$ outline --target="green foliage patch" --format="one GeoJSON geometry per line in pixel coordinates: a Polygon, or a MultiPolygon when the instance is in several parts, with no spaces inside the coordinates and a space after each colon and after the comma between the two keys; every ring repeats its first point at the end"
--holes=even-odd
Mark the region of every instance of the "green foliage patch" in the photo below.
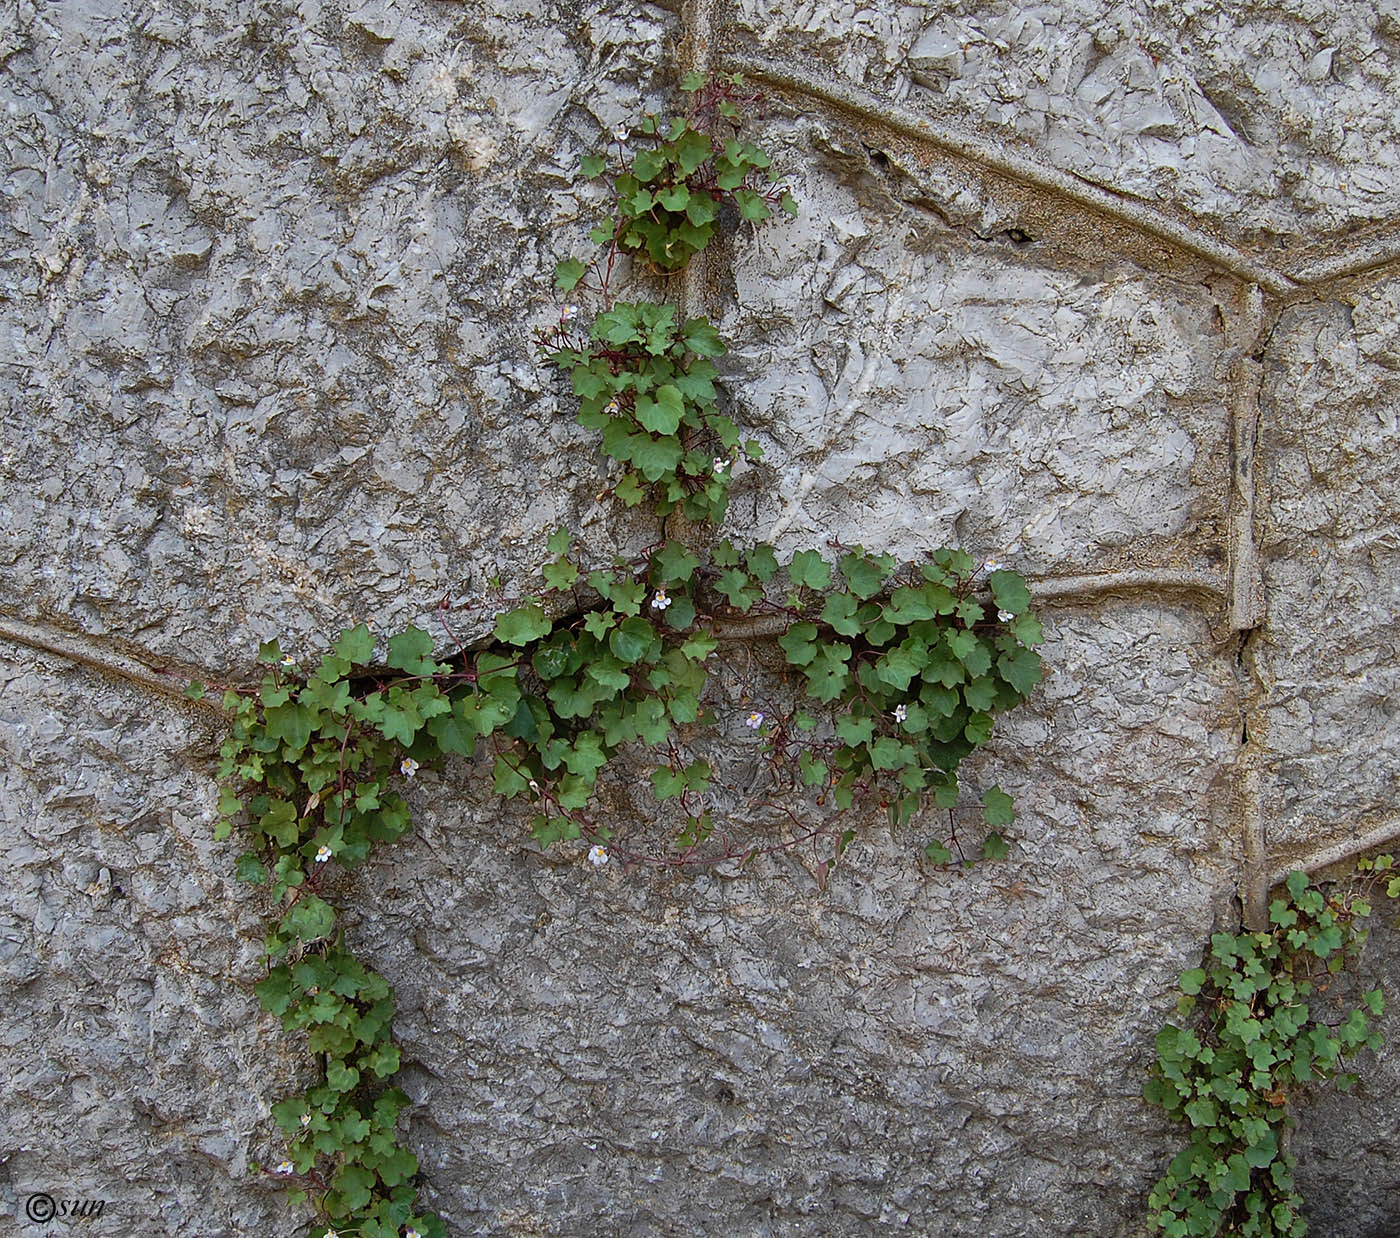
{"type": "Polygon", "coordinates": [[[712,326],[702,318],[677,324],[673,305],[616,303],[592,324],[587,342],[566,334],[563,346],[547,348],[548,361],[570,372],[573,393],[580,398],[579,424],[600,434],[603,454],[625,466],[615,493],[631,508],[650,500],[661,516],[679,510],[688,520],[718,523],[724,517],[733,465],[740,455],[755,462],[763,455],[756,440],[741,444],[737,424],[718,410],[717,369],[711,360],[726,350],[712,326]]]}
{"type": "MultiPolygon", "coordinates": [[[[757,93],[747,93],[741,74],[707,78],[693,73],[685,78],[680,88],[691,97],[687,114],[668,123],[656,115],[643,118],[635,133],[622,130],[615,134],[615,157],[593,153],[582,156],[580,167],[584,177],[611,181],[615,218],[593,230],[593,242],[643,257],[660,273],[680,272],[715,238],[723,210],[730,207],[744,220],[757,224],[772,218],[775,208],[796,216],[798,206],[772,171],[770,156],[738,135],[745,110],[762,100],[757,93]]],[[[569,260],[559,265],[558,280],[561,290],[571,292],[588,269],[581,261],[569,260]]]]}
{"type": "Polygon", "coordinates": [[[1385,1009],[1379,988],[1362,994],[1362,1004],[1343,1014],[1324,999],[1330,981],[1357,952],[1366,935],[1362,923],[1372,910],[1367,898],[1378,885],[1392,898],[1400,895],[1400,877],[1394,877],[1391,856],[1361,864],[1366,878],[1361,892],[1327,894],[1310,884],[1304,872],[1293,872],[1270,906],[1267,931],[1214,934],[1203,965],[1181,974],[1179,1012],[1184,1025],[1168,1024],[1156,1037],[1156,1057],[1144,1095],[1187,1126],[1188,1142],[1149,1195],[1150,1224],[1170,1237],[1229,1235],[1295,1238],[1308,1232],[1293,1179],[1294,1159],[1286,1150],[1286,1132],[1295,1124],[1287,1106],[1302,1087],[1334,1078],[1345,1089],[1357,1079],[1344,1068],[1359,1049],[1381,1046],[1369,1023],[1385,1009]]]}

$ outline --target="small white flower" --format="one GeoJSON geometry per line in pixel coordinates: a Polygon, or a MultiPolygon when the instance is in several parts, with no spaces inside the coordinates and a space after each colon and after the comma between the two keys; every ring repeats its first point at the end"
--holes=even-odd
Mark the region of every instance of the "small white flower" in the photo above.
{"type": "Polygon", "coordinates": [[[982,571],[989,573],[1001,570],[1003,565],[1000,560],[993,556],[987,558],[982,567],[982,571]]]}
{"type": "Polygon", "coordinates": [[[540,793],[540,787],[537,781],[533,778],[528,780],[528,786],[530,790],[536,793],[540,793]]]}
{"type": "Polygon", "coordinates": [[[604,412],[611,416],[618,415],[621,411],[620,406],[617,400],[613,399],[608,402],[604,407],[604,412]]]}
{"type": "Polygon", "coordinates": [[[601,867],[605,865],[609,862],[609,857],[606,849],[600,845],[593,845],[589,850],[588,857],[589,862],[596,867],[601,867]]]}
{"type": "Polygon", "coordinates": [[[280,665],[284,668],[290,669],[296,667],[296,662],[292,655],[287,654],[282,657],[280,665]]]}
{"type": "Polygon", "coordinates": [[[572,320],[578,316],[579,311],[577,306],[570,304],[566,304],[562,309],[560,315],[561,321],[567,322],[572,320]]]}
{"type": "Polygon", "coordinates": [[[405,1231],[404,1238],[421,1238],[421,1236],[417,1230],[412,1228],[405,1231]]]}
{"type": "Polygon", "coordinates": [[[1007,623],[1013,620],[1016,616],[1014,612],[1008,611],[1000,608],[997,613],[997,617],[1000,622],[1007,623]]]}
{"type": "Polygon", "coordinates": [[[655,594],[651,602],[651,608],[663,611],[672,604],[672,600],[668,595],[664,589],[658,589],[655,594]]]}
{"type": "Polygon", "coordinates": [[[324,1238],[339,1238],[338,1232],[332,1229],[327,1229],[324,1238]]]}
{"type": "Polygon", "coordinates": [[[309,1112],[302,1114],[300,1121],[302,1128],[308,1128],[312,1120],[312,1116],[309,1112]]]}
{"type": "Polygon", "coordinates": [[[629,131],[627,125],[618,125],[613,131],[612,136],[618,142],[625,142],[629,136],[629,131]]]}
{"type": "Polygon", "coordinates": [[[903,723],[907,718],[907,706],[902,703],[895,707],[893,713],[894,719],[898,722],[903,723]]]}
{"type": "Polygon", "coordinates": [[[717,456],[713,461],[713,471],[716,476],[722,476],[730,467],[731,461],[717,456]]]}
{"type": "Polygon", "coordinates": [[[750,712],[744,724],[748,728],[757,730],[763,725],[765,715],[761,711],[750,712]]]}
{"type": "Polygon", "coordinates": [[[295,1172],[295,1165],[289,1160],[282,1160],[276,1167],[274,1172],[278,1174],[285,1175],[291,1174],[295,1172]]]}
{"type": "Polygon", "coordinates": [[[401,773],[406,777],[413,778],[420,767],[418,762],[411,758],[404,758],[400,766],[401,773]]]}
{"type": "Polygon", "coordinates": [[[316,863],[323,863],[329,860],[332,856],[332,852],[330,846],[322,845],[316,853],[315,858],[316,863]]]}

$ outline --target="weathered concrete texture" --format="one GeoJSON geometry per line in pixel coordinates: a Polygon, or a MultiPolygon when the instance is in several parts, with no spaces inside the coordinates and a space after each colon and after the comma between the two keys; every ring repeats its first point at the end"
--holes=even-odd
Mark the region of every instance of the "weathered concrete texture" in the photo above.
{"type": "MultiPolygon", "coordinates": [[[[1176,970],[1211,926],[1228,918],[1235,843],[1217,827],[1229,783],[1191,777],[1201,764],[1223,769],[1234,710],[1231,659],[1201,653],[1210,640],[1202,620],[1153,607],[1050,619],[1050,678],[969,783],[1001,781],[1023,805],[1013,863],[967,873],[922,871],[914,855],[932,823],[862,837],[823,896],[799,868],[777,861],[737,880],[652,878],[521,853],[525,824],[505,817],[462,764],[422,780],[418,835],[346,887],[355,940],[399,988],[407,1087],[424,1105],[413,1130],[432,1199],[459,1233],[704,1233],[721,1216],[728,1233],[862,1233],[883,1226],[958,1234],[1131,1234],[1142,1202],[1121,1184],[1146,1185],[1167,1148],[1161,1125],[1139,1101],[1140,1069],[1176,970]]],[[[203,1235],[286,1232],[292,1223],[246,1168],[277,1149],[266,1105],[292,1087],[299,1055],[241,987],[256,977],[257,906],[227,879],[236,846],[208,843],[214,787],[197,766],[208,749],[208,725],[51,662],[20,657],[9,663],[0,700],[7,756],[4,835],[13,881],[4,959],[15,1005],[43,1014],[13,1039],[1,1149],[8,1153],[10,1206],[39,1190],[111,1201],[92,1233],[118,1235],[158,1214],[161,1233],[203,1235]]]]}
{"type": "Polygon", "coordinates": [[[1394,622],[1400,595],[1400,506],[1395,485],[1397,411],[1400,407],[1400,288],[1394,282],[1286,311],[1268,343],[1262,405],[1260,448],[1263,523],[1261,545],[1269,604],[1266,628],[1249,647],[1266,691],[1254,721],[1269,756],[1264,808],[1271,849],[1290,858],[1320,841],[1353,837],[1394,817],[1400,785],[1400,745],[1395,718],[1400,708],[1400,636],[1394,622]]]}
{"type": "Polygon", "coordinates": [[[1248,0],[1244,5],[1212,0],[1057,1],[972,4],[949,0],[917,6],[818,5],[737,0],[723,9],[723,49],[739,59],[756,51],[803,64],[835,82],[843,81],[1098,185],[1159,205],[1181,217],[1204,220],[1236,241],[1344,239],[1349,228],[1391,218],[1400,204],[1400,140],[1393,100],[1400,83],[1400,8],[1383,1],[1248,0]]]}
{"type": "MultiPolygon", "coordinates": [[[[1048,609],[1047,680],[967,773],[969,792],[997,780],[1019,800],[1011,861],[966,872],[925,871],[916,858],[934,825],[864,831],[824,892],[796,859],[766,859],[736,879],[591,869],[572,854],[540,856],[464,765],[419,779],[419,832],[344,884],[355,939],[396,984],[425,1194],[458,1233],[1132,1235],[1177,1135],[1139,1100],[1153,1035],[1212,927],[1232,924],[1250,873],[1383,823],[1395,804],[1397,283],[1376,279],[1260,307],[1274,329],[1255,342],[1251,293],[1211,249],[919,140],[915,131],[795,90],[778,101],[763,130],[804,211],[753,236],[734,228],[680,289],[735,345],[725,364],[734,413],[770,456],[738,477],[727,532],[795,547],[835,539],[911,556],[950,540],[1048,577],[1117,573],[1118,593],[1065,594],[1048,609]],[[1227,629],[1226,585],[1255,499],[1268,620],[1245,641],[1227,629]],[[1139,570],[1193,573],[1218,592],[1144,596],[1139,570]],[[1244,847],[1249,768],[1259,789],[1268,853],[1244,847]]],[[[1391,0],[924,6],[881,10],[818,6],[704,5],[235,0],[228,4],[19,0],[0,24],[0,393],[0,614],[220,674],[247,675],[256,641],[278,632],[301,659],[363,615],[386,630],[532,579],[550,529],[573,525],[596,558],[651,540],[655,524],[606,500],[605,468],[531,341],[558,314],[550,277],[601,214],[600,190],[574,183],[578,156],[615,125],[668,101],[680,45],[725,58],[764,55],[1226,238],[1280,268],[1361,239],[1400,202],[1394,98],[1400,11],[1391,0]]],[[[247,1164],[279,1152],[267,1109],[310,1065],[250,998],[262,913],[229,876],[237,847],[210,845],[213,735],[205,715],[10,644],[0,670],[0,852],[11,875],[0,916],[5,1108],[0,1115],[0,1215],[11,1224],[30,1190],[110,1201],[91,1234],[293,1233],[296,1221],[247,1164]]],[[[1373,1237],[1396,1224],[1390,1154],[1357,1137],[1346,1099],[1304,1126],[1304,1177],[1318,1234],[1373,1237]],[[1347,1193],[1370,1179],[1365,1154],[1384,1166],[1362,1212],[1347,1193]]],[[[1391,1132],[1385,1065],[1354,1120],[1391,1132]]]]}
{"type": "Polygon", "coordinates": [[[765,531],[782,516],[794,547],[833,538],[913,556],[954,540],[976,553],[1009,552],[1021,571],[1083,571],[1123,565],[1219,568],[1225,560],[1223,516],[1229,436],[1216,303],[1208,286],[1158,277],[1106,255],[1090,271],[1058,268],[1041,244],[979,239],[976,225],[951,226],[931,214],[912,220],[891,195],[862,147],[817,124],[800,124],[784,134],[782,166],[802,168],[795,188],[806,209],[799,220],[735,241],[732,297],[723,329],[741,342],[728,360],[742,422],[758,429],[768,454],[751,503],[735,496],[736,511],[765,531]]]}
{"type": "Polygon", "coordinates": [[[1298,1128],[1290,1145],[1299,1162],[1296,1177],[1315,1234],[1329,1238],[1389,1238],[1397,1232],[1396,1218],[1400,1216],[1400,1106],[1395,1102],[1400,1084],[1400,1024],[1394,978],[1400,975],[1400,930],[1391,906],[1383,904],[1378,909],[1360,967],[1342,976],[1333,991],[1322,999],[1329,1004],[1328,1020],[1334,1022],[1360,1003],[1358,995],[1385,979],[1387,1011],[1371,1023],[1385,1043],[1381,1051],[1360,1054],[1355,1068],[1362,1078],[1352,1092],[1340,1093],[1333,1086],[1316,1090],[1300,1108],[1298,1128]]]}
{"type": "Polygon", "coordinates": [[[1171,1002],[1167,987],[1214,923],[1228,921],[1236,843],[1213,822],[1225,819],[1226,780],[1197,777],[1231,751],[1234,683],[1230,656],[1203,654],[1209,635],[1198,617],[1127,604],[1097,615],[1061,614],[1050,621],[1050,679],[969,781],[1001,781],[1023,807],[1011,862],[966,873],[921,870],[916,849],[938,822],[918,822],[895,837],[872,821],[821,895],[800,866],[761,862],[739,879],[657,876],[519,854],[526,830],[449,773],[425,804],[416,836],[356,887],[354,936],[398,987],[410,1091],[423,1102],[413,1129],[433,1198],[455,1233],[794,1234],[1113,1235],[1136,1233],[1147,1188],[1169,1148],[1162,1124],[1139,1099],[1151,1038],[1171,1002]]]}
{"type": "Polygon", "coordinates": [[[105,1199],[104,1213],[86,1232],[120,1238],[142,1232],[209,1238],[291,1231],[282,1189],[261,1183],[248,1164],[281,1153],[267,1107],[310,1066],[247,989],[260,975],[261,912],[233,882],[227,849],[211,844],[212,786],[189,757],[208,750],[209,724],[82,671],[6,649],[0,671],[0,861],[8,878],[0,925],[0,985],[4,1015],[0,1064],[0,1211],[7,1233],[53,1232],[22,1224],[24,1199],[40,1190],[61,1199],[105,1199]]]}
{"type": "MultiPolygon", "coordinates": [[[[390,627],[421,619],[446,593],[480,595],[489,576],[529,577],[543,556],[543,537],[561,522],[598,525],[600,466],[569,418],[558,416],[549,374],[536,362],[531,332],[553,318],[552,266],[594,223],[597,190],[575,186],[578,155],[605,129],[656,104],[641,93],[677,35],[673,14],[620,4],[577,12],[508,5],[481,11],[429,3],[180,5],[140,10],[77,1],[36,7],[25,0],[0,82],[0,134],[9,173],[0,233],[0,288],[7,328],[0,336],[9,414],[3,422],[0,563],[8,605],[122,636],[140,631],[146,647],[219,667],[243,664],[256,637],[326,631],[368,613],[390,627]]],[[[593,532],[609,553],[628,525],[593,532]]]]}

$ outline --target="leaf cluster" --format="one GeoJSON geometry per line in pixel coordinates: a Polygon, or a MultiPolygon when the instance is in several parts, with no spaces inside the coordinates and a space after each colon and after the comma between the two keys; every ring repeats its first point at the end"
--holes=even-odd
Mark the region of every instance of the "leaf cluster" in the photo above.
{"type": "MultiPolygon", "coordinates": [[[[713,80],[691,74],[681,87],[696,97],[689,113],[668,123],[658,116],[647,116],[639,127],[637,148],[612,173],[605,155],[585,154],[579,163],[585,178],[611,178],[616,214],[611,222],[594,228],[592,240],[644,257],[657,270],[666,274],[683,270],[714,238],[723,208],[731,205],[742,219],[758,224],[772,217],[775,206],[795,216],[797,209],[793,198],[771,170],[771,159],[763,150],[723,129],[737,130],[742,117],[739,75],[713,80]]],[[[561,267],[560,287],[569,291],[582,273],[582,264],[561,267]]]]}
{"type": "Polygon", "coordinates": [[[273,1116],[287,1137],[292,1179],[304,1196],[315,1193],[318,1209],[331,1223],[323,1229],[344,1229],[381,1238],[398,1238],[406,1225],[427,1238],[445,1238],[445,1227],[436,1215],[415,1213],[412,1179],[418,1170],[417,1158],[397,1141],[396,1124],[409,1099],[399,1089],[376,1086],[400,1068],[399,1050],[389,1041],[394,1004],[389,984],[348,953],[338,941],[323,949],[310,951],[293,964],[276,965],[255,989],[264,1009],[280,1017],[286,1030],[305,1033],[308,1048],[325,1062],[325,1082],[273,1106],[273,1116]]]}
{"type": "MultiPolygon", "coordinates": [[[[958,800],[957,765],[990,738],[997,715],[1027,698],[1039,678],[1041,629],[1022,578],[1006,570],[986,574],[962,551],[942,550],[917,565],[853,548],[832,562],[805,550],[781,568],[771,546],[737,547],[726,538],[705,558],[668,540],[639,561],[593,570],[573,556],[567,531],[552,536],[541,591],[496,617],[493,645],[452,663],[436,660],[430,636],[414,627],[390,639],[383,667],[370,671],[374,640],[363,625],[348,629],[303,681],[283,671],[276,641],[261,651],[273,668],[255,695],[227,694],[234,725],[222,752],[219,838],[227,836],[242,813],[254,845],[237,863],[241,878],[268,886],[285,909],[266,940],[271,959],[321,943],[333,934],[335,912],[317,891],[329,861],[351,866],[410,828],[403,776],[451,755],[473,758],[485,744],[496,794],[535,804],[534,831],[541,844],[577,838],[607,839],[609,829],[590,821],[600,773],[625,745],[663,753],[649,780],[657,801],[679,800],[691,838],[709,827],[697,800],[710,788],[710,767],[682,755],[676,730],[714,722],[704,698],[722,625],[756,613],[779,625],[777,643],[808,705],[793,718],[772,717],[763,731],[772,759],[790,764],[810,796],[845,811],[870,794],[880,794],[896,822],[907,822],[924,802],[950,810],[958,800]]],[[[1001,828],[1015,819],[1010,797],[994,786],[983,797],[987,822],[1001,828]]]]}
{"type": "Polygon", "coordinates": [[[1168,1024],[1159,1034],[1145,1098],[1188,1126],[1189,1140],[1149,1195],[1151,1225],[1172,1237],[1225,1234],[1296,1237],[1307,1232],[1293,1178],[1294,1160],[1285,1149],[1285,1133],[1294,1123],[1286,1107],[1304,1085],[1335,1078],[1344,1089],[1357,1078],[1343,1069],[1345,1060],[1362,1047],[1379,1048],[1380,1040],[1369,1024],[1384,1008],[1380,990],[1365,992],[1361,1005],[1331,1022],[1330,1004],[1320,1001],[1328,982],[1366,937],[1360,923],[1372,909],[1362,897],[1329,897],[1296,871],[1270,906],[1267,931],[1214,934],[1204,964],[1182,974],[1179,1012],[1187,1025],[1168,1024]]]}
{"type": "Polygon", "coordinates": [[[726,352],[713,325],[700,317],[677,324],[675,307],[663,303],[618,303],[592,323],[587,341],[571,339],[548,353],[549,362],[571,373],[573,393],[580,398],[579,424],[600,433],[603,454],[625,466],[615,493],[631,508],[650,498],[661,516],[678,510],[691,521],[721,522],[726,509],[733,464],[741,451],[751,461],[762,457],[759,445],[752,440],[742,446],[737,425],[718,410],[717,371],[711,359],[726,352]]]}
{"type": "MultiPolygon", "coordinates": [[[[540,806],[531,824],[541,844],[580,837],[581,816],[596,791],[598,775],[623,745],[638,743],[671,751],[672,728],[710,720],[700,701],[707,677],[704,662],[717,646],[712,636],[696,627],[697,609],[692,594],[698,560],[679,543],[666,542],[639,569],[623,562],[609,569],[587,571],[568,557],[569,536],[561,530],[550,544],[559,556],[543,570],[546,583],[567,581],[569,589],[586,589],[596,602],[564,621],[550,622],[541,599],[520,606],[499,617],[493,632],[501,642],[517,651],[511,668],[482,679],[481,667],[494,665],[495,655],[479,656],[477,691],[487,694],[495,709],[485,735],[495,735],[494,790],[507,798],[527,797],[540,806]]],[[[703,761],[673,770],[673,757],[651,779],[660,799],[707,790],[709,770],[703,761]]],[[[605,826],[590,826],[590,837],[606,839],[610,833],[605,826]]]]}
{"type": "MultiPolygon", "coordinates": [[[[504,734],[517,742],[495,757],[495,788],[501,795],[537,797],[548,810],[535,819],[540,842],[579,837],[579,824],[569,814],[587,807],[600,770],[624,743],[671,747],[673,726],[714,721],[702,701],[717,620],[759,611],[785,622],[778,643],[810,702],[807,711],[766,728],[771,750],[795,763],[808,794],[849,810],[864,793],[880,790],[901,825],[929,800],[949,810],[958,802],[957,766],[990,738],[997,714],[1024,701],[1039,680],[1042,632],[1022,579],[1012,571],[983,574],[963,551],[942,550],[920,565],[897,565],[892,557],[851,550],[832,565],[816,551],[803,551],[784,569],[766,544],[742,550],[724,539],[705,562],[676,542],[667,542],[637,575],[625,566],[587,573],[566,558],[567,534],[556,534],[560,558],[545,567],[545,578],[592,590],[600,604],[564,623],[549,624],[542,602],[530,602],[499,618],[495,635],[522,650],[518,662],[538,688],[514,677],[497,714],[516,713],[504,734]],[[819,713],[826,715],[825,742],[818,741],[819,713]]],[[[709,784],[708,765],[673,761],[652,773],[652,788],[660,800],[702,792],[709,784]]],[[[999,828],[1015,820],[1011,798],[995,786],[983,796],[987,823],[999,828]]],[[[687,831],[704,828],[703,816],[689,813],[687,831]]],[[[999,834],[989,850],[1006,854],[999,834]]]]}
{"type": "Polygon", "coordinates": [[[374,654],[375,639],[363,623],[344,632],[305,679],[288,669],[277,640],[262,645],[259,657],[272,668],[255,694],[226,693],[224,702],[234,721],[221,750],[218,838],[228,837],[240,816],[253,846],[236,861],[239,879],[267,887],[281,911],[265,942],[270,971],[255,989],[264,1009],[281,1017],[286,1028],[306,1033],[308,1046],[324,1063],[325,1083],[274,1106],[274,1115],[290,1137],[288,1158],[302,1199],[313,1194],[320,1215],[359,1234],[397,1237],[406,1224],[427,1238],[446,1234],[439,1218],[414,1212],[416,1159],[398,1144],[393,1128],[406,1099],[381,1083],[399,1068],[399,1052],[389,1038],[394,1005],[389,985],[344,950],[338,938],[336,910],[319,892],[332,859],[347,867],[364,861],[375,843],[393,841],[409,828],[409,808],[395,784],[402,780],[407,753],[436,754],[449,710],[452,669],[431,659],[432,641],[413,628],[389,640],[386,661],[393,681],[368,679],[362,669],[374,654]]]}
{"type": "MultiPolygon", "coordinates": [[[[894,823],[905,824],[929,798],[940,808],[953,809],[959,798],[956,771],[962,759],[989,740],[998,714],[1026,700],[1041,676],[1041,661],[1034,649],[1044,638],[1022,577],[1008,570],[984,573],[967,553],[943,548],[920,564],[898,565],[889,554],[871,555],[856,546],[831,564],[817,551],[799,551],[786,570],[786,606],[792,621],[778,641],[788,664],[802,676],[806,696],[832,712],[836,744],[821,755],[799,742],[803,784],[829,790],[838,808],[850,808],[858,793],[880,785],[894,823]],[[982,582],[991,596],[974,592],[982,582]]],[[[743,557],[726,541],[717,550],[715,587],[735,610],[746,613],[759,602],[777,566],[769,548],[760,547],[743,557]]],[[[986,819],[994,828],[1014,821],[1011,798],[994,786],[983,796],[986,819]]],[[[944,863],[952,856],[939,841],[926,852],[931,860],[944,863]]],[[[794,721],[798,730],[814,730],[817,720],[808,712],[794,721]]],[[[989,852],[1005,855],[1003,838],[993,834],[989,852]]]]}

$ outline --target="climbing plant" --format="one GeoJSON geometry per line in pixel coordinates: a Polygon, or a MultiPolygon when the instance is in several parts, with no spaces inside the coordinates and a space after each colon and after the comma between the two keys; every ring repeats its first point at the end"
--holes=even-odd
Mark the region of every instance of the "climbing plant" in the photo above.
{"type": "Polygon", "coordinates": [[[1213,934],[1203,966],[1183,972],[1178,1010],[1184,1025],[1168,1024],[1156,1037],[1156,1053],[1144,1097],[1188,1126],[1188,1142],[1149,1195],[1150,1223],[1171,1238],[1220,1235],[1295,1238],[1308,1232],[1293,1177],[1295,1161],[1286,1148],[1286,1132],[1295,1124],[1289,1105],[1306,1086],[1331,1079],[1348,1089],[1357,1079],[1344,1068],[1358,1049],[1381,1047],[1369,1021],[1385,1009],[1379,988],[1363,993],[1360,1005],[1343,1013],[1325,999],[1330,982],[1356,954],[1367,935],[1363,925],[1377,887],[1393,898],[1400,896],[1400,883],[1390,855],[1362,863],[1362,887],[1326,892],[1310,884],[1304,872],[1292,872],[1270,908],[1266,931],[1213,934]]]}
{"type": "MultiPolygon", "coordinates": [[[[272,1109],[288,1140],[286,1157],[272,1170],[317,1210],[317,1238],[436,1238],[445,1227],[416,1205],[416,1159],[395,1133],[407,1097],[387,1082],[400,1064],[390,1033],[394,1006],[389,984],[352,955],[330,895],[336,870],[353,867],[410,828],[408,786],[420,771],[451,759],[479,761],[496,795],[523,802],[539,845],[579,843],[592,863],[742,863],[763,852],[809,845],[823,849],[822,878],[853,837],[852,812],[879,803],[902,825],[930,806],[946,824],[922,848],[931,863],[970,862],[955,831],[959,762],[990,739],[997,716],[1027,698],[1040,677],[1040,627],[1019,574],[951,548],[910,564],[854,546],[802,549],[781,565],[773,547],[702,537],[695,545],[663,535],[633,559],[588,563],[563,528],[550,538],[538,588],[524,597],[497,598],[488,638],[461,643],[443,608],[444,643],[417,627],[380,639],[363,623],[344,629],[319,659],[299,659],[272,640],[259,649],[267,671],[257,690],[224,694],[232,730],[221,751],[218,838],[245,837],[238,877],[265,889],[278,912],[265,940],[269,974],[255,988],[263,1007],[300,1035],[320,1065],[316,1084],[272,1109]],[[637,848],[617,815],[606,778],[623,760],[644,768],[649,818],[670,822],[670,838],[660,855],[637,848]],[[728,785],[696,747],[706,733],[755,748],[769,777],[765,791],[728,785]],[[760,629],[776,638],[780,682],[767,692],[723,650],[760,629]],[[724,823],[725,808],[744,816],[766,810],[781,826],[772,842],[737,840],[724,823]],[[736,714],[717,705],[716,676],[741,678],[749,704],[736,714]]],[[[657,116],[614,134],[610,155],[585,155],[582,174],[610,182],[615,216],[592,234],[600,253],[558,264],[559,289],[598,300],[591,324],[573,302],[539,338],[545,361],[569,375],[581,425],[599,435],[602,453],[620,470],[612,490],[623,504],[710,525],[723,518],[736,465],[761,459],[760,447],[719,411],[716,359],[726,351],[714,325],[662,303],[614,300],[619,258],[637,258],[661,274],[679,270],[728,225],[749,226],[796,207],[760,150],[739,136],[744,109],[760,102],[738,76],[685,80],[689,111],[669,124],[657,116]]],[[[985,858],[1006,855],[1012,799],[996,786],[984,792],[985,858]]]]}

